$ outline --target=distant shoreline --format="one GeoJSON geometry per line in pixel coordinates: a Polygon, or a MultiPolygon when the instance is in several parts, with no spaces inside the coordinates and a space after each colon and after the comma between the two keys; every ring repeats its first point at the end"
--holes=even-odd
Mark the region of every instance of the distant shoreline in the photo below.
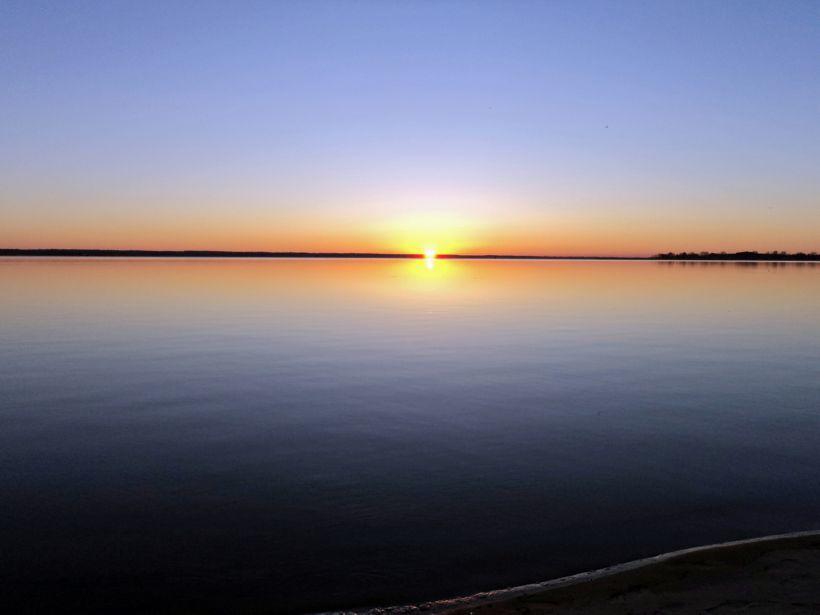
{"type": "MultiPolygon", "coordinates": [[[[159,257],[182,258],[322,258],[401,259],[425,259],[425,254],[409,253],[330,252],[278,252],[256,251],[168,250],[111,250],[89,249],[0,249],[0,256],[85,257],[159,257]]],[[[507,255],[485,254],[481,255],[439,254],[435,258],[444,259],[502,259],[537,260],[651,260],[650,257],[567,256],[507,255]]]]}
{"type": "MultiPolygon", "coordinates": [[[[72,257],[167,258],[286,258],[391,259],[424,259],[424,254],[402,253],[322,252],[221,251],[205,250],[120,250],[98,249],[22,249],[0,248],[0,257],[72,257]]],[[[722,261],[787,262],[813,262],[820,261],[820,255],[800,253],[793,254],[776,253],[740,252],[736,253],[668,253],[648,257],[588,256],[518,255],[492,254],[471,255],[453,254],[440,254],[435,258],[444,259],[485,260],[585,260],[620,261],[722,261]]]]}

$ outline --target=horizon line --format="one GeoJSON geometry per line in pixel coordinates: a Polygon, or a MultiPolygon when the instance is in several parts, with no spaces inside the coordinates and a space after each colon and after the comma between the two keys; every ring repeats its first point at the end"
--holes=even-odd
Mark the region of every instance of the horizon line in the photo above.
{"type": "MultiPolygon", "coordinates": [[[[425,259],[425,253],[361,252],[262,251],[200,250],[169,250],[77,248],[0,248],[0,256],[19,256],[46,257],[50,256],[83,257],[122,257],[217,258],[368,258],[393,259],[425,259]]],[[[490,254],[437,254],[434,258],[474,260],[487,259],[527,260],[761,260],[788,260],[819,261],[820,257],[816,252],[807,253],[803,252],[790,253],[773,251],[768,253],[754,251],[724,252],[664,252],[649,256],[614,256],[592,255],[570,256],[552,255],[490,254]]]]}

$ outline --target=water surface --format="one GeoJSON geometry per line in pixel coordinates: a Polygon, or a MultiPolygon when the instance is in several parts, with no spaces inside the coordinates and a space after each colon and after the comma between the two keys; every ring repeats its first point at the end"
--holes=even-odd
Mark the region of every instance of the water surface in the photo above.
{"type": "Polygon", "coordinates": [[[298,611],[404,603],[535,581],[697,544],[820,527],[820,268],[813,265],[554,261],[482,261],[358,260],[0,259],[0,600],[52,608],[77,606],[91,610],[298,611]]]}

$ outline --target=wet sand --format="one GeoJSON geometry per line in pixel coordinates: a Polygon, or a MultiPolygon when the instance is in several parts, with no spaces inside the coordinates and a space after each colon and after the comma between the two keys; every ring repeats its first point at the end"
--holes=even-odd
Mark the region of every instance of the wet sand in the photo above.
{"type": "Polygon", "coordinates": [[[538,614],[687,613],[820,613],[820,530],[767,537],[682,550],[607,568],[535,584],[483,593],[467,597],[374,611],[385,613],[479,613],[483,615],[538,614]]]}

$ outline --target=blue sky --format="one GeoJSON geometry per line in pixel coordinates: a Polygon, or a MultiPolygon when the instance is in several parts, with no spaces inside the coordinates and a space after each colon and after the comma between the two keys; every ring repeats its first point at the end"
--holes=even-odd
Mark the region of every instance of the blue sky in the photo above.
{"type": "Polygon", "coordinates": [[[0,186],[0,244],[7,246],[208,247],[239,249],[412,249],[431,242],[454,250],[558,253],[642,253],[671,249],[817,249],[820,232],[820,69],[820,3],[812,2],[131,2],[40,3],[5,1],[0,8],[0,79],[0,186]]]}

